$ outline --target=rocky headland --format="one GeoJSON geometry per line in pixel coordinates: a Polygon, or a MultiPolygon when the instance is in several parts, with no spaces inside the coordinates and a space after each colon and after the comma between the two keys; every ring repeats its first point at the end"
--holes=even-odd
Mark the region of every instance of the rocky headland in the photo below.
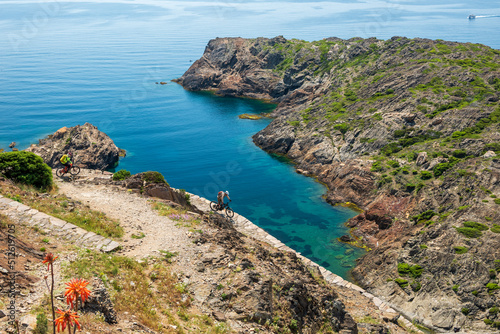
{"type": "Polygon", "coordinates": [[[217,38],[209,42],[204,53],[177,82],[190,90],[208,90],[221,95],[263,99],[277,104],[271,124],[253,137],[255,143],[267,151],[288,156],[302,173],[314,176],[328,187],[326,198],[330,204],[353,203],[364,212],[348,222],[352,234],[341,239],[370,249],[359,261],[352,274],[360,285],[389,302],[393,307],[426,326],[439,331],[496,331],[500,326],[499,310],[500,302],[498,274],[500,266],[500,161],[497,156],[500,152],[500,51],[478,44],[398,37],[387,40],[353,38],[348,40],[333,38],[312,42],[277,37],[272,39],[217,38]]]}

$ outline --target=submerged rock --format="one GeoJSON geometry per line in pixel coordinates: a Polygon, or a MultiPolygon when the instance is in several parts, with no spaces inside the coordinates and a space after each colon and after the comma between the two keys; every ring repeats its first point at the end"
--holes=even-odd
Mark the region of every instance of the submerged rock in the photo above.
{"type": "Polygon", "coordinates": [[[244,119],[257,120],[262,119],[263,117],[262,115],[250,114],[241,114],[238,116],[240,119],[244,119]]]}

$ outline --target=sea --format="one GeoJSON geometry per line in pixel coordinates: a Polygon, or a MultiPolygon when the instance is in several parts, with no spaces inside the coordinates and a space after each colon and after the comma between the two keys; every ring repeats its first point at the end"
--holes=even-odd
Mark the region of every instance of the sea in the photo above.
{"type": "Polygon", "coordinates": [[[415,37],[485,44],[496,49],[500,48],[500,3],[495,1],[412,0],[314,1],[244,1],[84,0],[1,0],[0,5],[0,148],[8,149],[9,142],[15,141],[20,150],[61,128],[90,122],[111,137],[117,146],[127,151],[127,156],[121,160],[117,169],[125,169],[135,173],[152,170],[161,172],[171,185],[214,200],[218,190],[228,190],[235,210],[298,252],[346,279],[350,279],[349,272],[365,251],[338,242],[337,238],[349,232],[343,224],[356,213],[347,208],[330,206],[322,199],[327,189],[313,179],[297,174],[292,163],[283,158],[266,153],[253,144],[251,136],[268,125],[270,119],[248,120],[237,118],[242,113],[255,114],[272,111],[275,105],[251,99],[221,97],[205,92],[190,92],[170,81],[181,76],[202,54],[209,40],[218,37],[283,37],[312,41],[330,37],[350,38],[354,37],[388,39],[394,36],[415,37]]]}

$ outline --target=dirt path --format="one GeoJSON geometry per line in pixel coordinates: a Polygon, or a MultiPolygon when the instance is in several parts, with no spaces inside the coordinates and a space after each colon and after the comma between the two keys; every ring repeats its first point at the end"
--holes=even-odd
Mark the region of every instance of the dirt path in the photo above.
{"type": "MultiPolygon", "coordinates": [[[[129,192],[125,189],[109,185],[103,185],[80,181],[66,182],[56,180],[60,192],[71,198],[89,206],[93,209],[103,212],[111,218],[118,219],[126,232],[120,243],[124,246],[119,254],[132,257],[138,260],[152,256],[158,256],[160,250],[178,253],[172,265],[173,272],[178,272],[185,283],[189,284],[194,295],[194,304],[202,310],[206,308],[206,302],[213,292],[213,288],[220,279],[216,271],[212,272],[197,269],[202,259],[213,255],[215,259],[220,256],[221,248],[208,245],[193,244],[192,232],[187,227],[179,226],[179,222],[164,216],[160,216],[157,211],[153,209],[151,200],[129,192]],[[134,239],[131,235],[140,235],[142,232],[145,236],[141,239],[134,239]]],[[[384,311],[371,303],[374,297],[369,294],[360,294],[359,288],[353,290],[350,283],[345,282],[350,286],[339,285],[336,289],[349,312],[357,319],[364,321],[373,315],[382,318],[382,314],[386,313],[393,317],[395,311],[385,306],[384,311]],[[385,313],[385,307],[390,311],[385,313]]],[[[207,202],[194,198],[191,202],[202,210],[209,210],[207,202]]],[[[396,326],[391,329],[396,333],[407,332],[396,326]]],[[[233,329],[243,330],[243,328],[237,328],[237,323],[232,323],[233,329]]],[[[408,327],[412,327],[410,323],[402,319],[408,327]]]]}
{"type": "Polygon", "coordinates": [[[187,255],[192,252],[192,243],[188,237],[189,231],[185,228],[176,226],[179,222],[160,215],[151,207],[151,201],[124,190],[102,185],[76,182],[58,182],[59,191],[72,199],[77,200],[95,209],[103,212],[111,218],[119,220],[125,231],[122,243],[123,247],[122,254],[138,259],[157,254],[158,250],[163,250],[187,255]],[[142,232],[145,236],[140,239],[134,239],[132,235],[139,236],[142,232]]]}

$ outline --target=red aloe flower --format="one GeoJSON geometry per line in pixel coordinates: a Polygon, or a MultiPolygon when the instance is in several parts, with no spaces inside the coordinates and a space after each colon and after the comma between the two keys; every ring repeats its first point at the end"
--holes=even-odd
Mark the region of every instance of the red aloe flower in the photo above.
{"type": "Polygon", "coordinates": [[[58,257],[59,256],[55,256],[51,253],[47,253],[42,263],[47,263],[48,265],[48,269],[46,270],[49,270],[51,266],[52,266],[54,262],[58,257]]]}
{"type": "Polygon", "coordinates": [[[57,327],[57,331],[60,332],[60,331],[64,331],[67,325],[68,326],[70,330],[73,324],[77,326],[79,330],[80,329],[81,329],[80,325],[77,319],[79,318],[79,317],[76,312],[69,310],[65,311],[61,311],[59,308],[56,312],[62,315],[54,320],[57,327]]]}
{"type": "Polygon", "coordinates": [[[85,287],[90,283],[83,279],[73,279],[68,283],[64,283],[67,285],[65,295],[67,304],[70,304],[72,308],[74,300],[78,303],[79,296],[83,302],[90,296],[90,291],[85,287]]]}

